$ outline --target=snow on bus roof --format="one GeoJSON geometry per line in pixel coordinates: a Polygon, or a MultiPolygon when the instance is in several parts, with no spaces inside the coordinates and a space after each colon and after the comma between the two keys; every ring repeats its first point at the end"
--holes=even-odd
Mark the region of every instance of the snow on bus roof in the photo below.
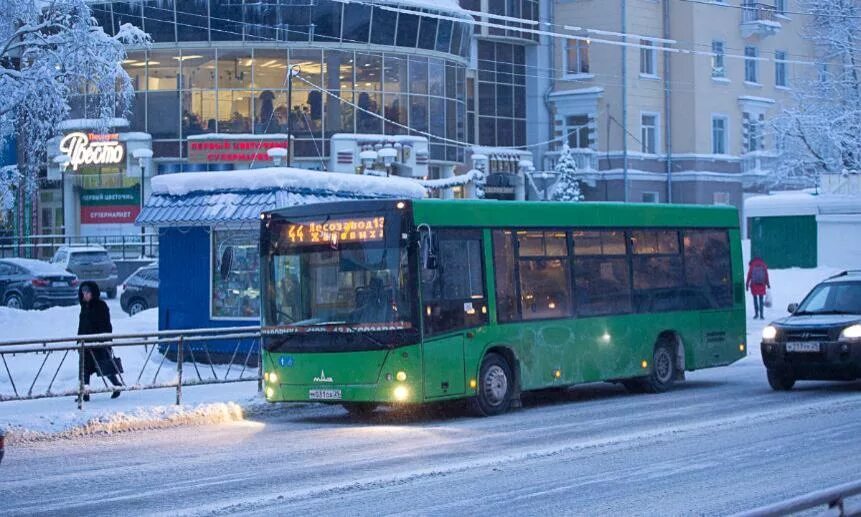
{"type": "Polygon", "coordinates": [[[338,193],[343,192],[380,195],[393,197],[422,198],[426,196],[426,190],[420,183],[412,179],[396,177],[380,177],[363,175],[316,171],[295,168],[279,167],[212,172],[168,174],[152,178],[152,192],[156,195],[183,196],[195,192],[206,193],[232,191],[251,191],[273,189],[307,189],[338,193]]]}

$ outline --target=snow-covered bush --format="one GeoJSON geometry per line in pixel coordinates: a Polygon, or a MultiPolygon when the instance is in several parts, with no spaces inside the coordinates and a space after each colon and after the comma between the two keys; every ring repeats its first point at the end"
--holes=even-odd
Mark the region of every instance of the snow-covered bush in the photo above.
{"type": "Polygon", "coordinates": [[[566,143],[563,147],[558,160],[554,168],[554,170],[558,178],[553,188],[552,199],[556,201],[582,201],[584,198],[581,192],[579,181],[577,177],[577,166],[572,151],[566,143]]]}
{"type": "Polygon", "coordinates": [[[35,0],[0,0],[0,122],[0,139],[16,135],[20,144],[19,159],[24,175],[17,176],[29,190],[35,187],[37,172],[43,161],[47,141],[57,134],[57,125],[69,116],[71,96],[86,92],[88,106],[98,119],[106,120],[129,114],[134,97],[134,90],[130,78],[121,65],[126,56],[125,45],[148,46],[151,38],[130,24],[123,25],[116,36],[107,35],[92,17],[91,9],[85,0],[54,0],[50,2],[35,0]]]}

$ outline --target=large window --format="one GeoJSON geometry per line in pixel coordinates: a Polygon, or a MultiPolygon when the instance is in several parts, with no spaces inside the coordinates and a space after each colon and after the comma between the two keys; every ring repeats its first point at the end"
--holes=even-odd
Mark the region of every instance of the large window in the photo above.
{"type": "Polygon", "coordinates": [[[787,53],[784,51],[775,51],[775,85],[781,87],[788,87],[787,72],[787,53]]]}
{"type": "Polygon", "coordinates": [[[717,78],[722,78],[726,77],[725,56],[725,49],[724,42],[716,40],[712,42],[712,57],[711,59],[712,69],[711,76],[717,78]]]}
{"type": "Polygon", "coordinates": [[[728,121],[726,116],[720,115],[712,115],[712,154],[727,154],[727,137],[728,121]]]}
{"type": "Polygon", "coordinates": [[[745,46],[745,52],[744,66],[745,74],[745,81],[751,83],[758,83],[758,51],[757,47],[751,46],[745,46]]]}
{"type": "Polygon", "coordinates": [[[681,303],[672,298],[684,284],[678,231],[631,231],[632,270],[635,308],[638,312],[657,312],[665,310],[675,310],[685,308],[681,303]]]}
{"type": "Polygon", "coordinates": [[[586,149],[591,148],[590,135],[590,120],[588,115],[578,115],[574,116],[570,116],[566,118],[566,127],[568,138],[568,145],[573,149],[586,149]]]}
{"type": "Polygon", "coordinates": [[[641,115],[641,151],[646,154],[656,154],[658,147],[658,115],[654,113],[645,113],[641,115]]]}
{"type": "Polygon", "coordinates": [[[640,74],[648,76],[657,76],[657,70],[656,66],[657,56],[656,50],[654,47],[654,43],[650,40],[640,40],[640,74]]]}
{"type": "Polygon", "coordinates": [[[590,44],[588,40],[580,39],[567,39],[566,56],[566,73],[571,75],[590,74],[590,61],[589,56],[590,44]]]}
{"type": "Polygon", "coordinates": [[[556,318],[571,315],[570,288],[567,236],[565,230],[555,230],[551,231],[516,231],[516,239],[518,255],[519,284],[521,315],[523,320],[556,318]]]}
{"type": "Polygon", "coordinates": [[[424,328],[426,334],[434,334],[478,326],[487,323],[487,310],[482,261],[482,244],[480,230],[453,230],[441,229],[433,232],[437,254],[436,268],[422,268],[422,288],[424,328]]]}
{"type": "Polygon", "coordinates": [[[255,319],[259,317],[260,309],[258,231],[224,230],[213,230],[212,235],[211,260],[211,318],[234,319],[255,319]]]}

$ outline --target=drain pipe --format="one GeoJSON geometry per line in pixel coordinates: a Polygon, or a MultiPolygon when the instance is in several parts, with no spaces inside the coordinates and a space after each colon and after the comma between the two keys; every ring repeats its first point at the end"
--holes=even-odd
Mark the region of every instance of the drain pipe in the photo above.
{"type": "MultiPolygon", "coordinates": [[[[667,203],[673,203],[673,198],[672,169],[673,165],[672,128],[671,90],[672,86],[671,81],[671,56],[670,52],[664,52],[664,93],[665,121],[664,126],[666,159],[667,191],[667,203]]],[[[670,22],[670,9],[669,0],[663,0],[663,38],[668,41],[671,37],[670,22]]],[[[666,42],[662,45],[666,48],[670,45],[666,42]]]]}
{"type": "Polygon", "coordinates": [[[629,202],[628,183],[628,129],[627,125],[628,121],[627,106],[627,50],[626,19],[626,4],[627,0],[621,0],[621,29],[623,46],[621,46],[622,86],[622,118],[623,132],[622,136],[623,150],[623,202],[629,202]]]}
{"type": "MultiPolygon", "coordinates": [[[[548,69],[553,76],[544,92],[544,98],[545,108],[548,114],[549,134],[549,139],[555,139],[555,112],[552,104],[550,100],[550,95],[553,91],[555,86],[556,76],[553,72],[556,68],[555,64],[556,54],[556,37],[540,36],[543,38],[549,38],[549,44],[548,69]]],[[[548,15],[546,19],[549,23],[554,20],[555,12],[555,0],[547,0],[546,2],[548,15]]],[[[543,152],[540,166],[543,171],[546,165],[546,155],[553,143],[547,145],[543,152]]],[[[539,13],[539,21],[542,19],[539,13]]]]}

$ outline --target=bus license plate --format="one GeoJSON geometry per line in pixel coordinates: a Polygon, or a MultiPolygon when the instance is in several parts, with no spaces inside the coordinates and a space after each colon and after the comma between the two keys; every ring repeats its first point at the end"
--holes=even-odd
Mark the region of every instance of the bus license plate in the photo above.
{"type": "Polygon", "coordinates": [[[340,389],[310,389],[309,392],[309,399],[314,400],[340,400],[342,397],[342,393],[340,389]]]}
{"type": "Polygon", "coordinates": [[[786,345],[786,352],[807,353],[817,353],[821,351],[820,343],[816,342],[788,342],[786,345]]]}

